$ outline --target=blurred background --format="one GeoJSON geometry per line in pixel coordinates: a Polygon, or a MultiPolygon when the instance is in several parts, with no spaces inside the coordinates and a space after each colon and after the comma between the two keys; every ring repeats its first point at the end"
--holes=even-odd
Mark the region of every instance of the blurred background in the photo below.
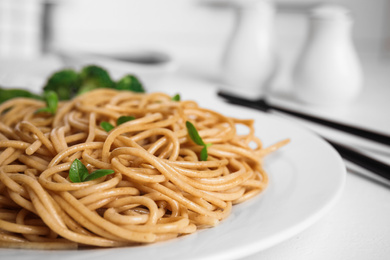
{"type": "MultiPolygon", "coordinates": [[[[175,64],[182,71],[213,80],[218,80],[221,59],[234,25],[234,11],[217,3],[224,1],[184,0],[167,0],[163,1],[149,0],[0,0],[0,57],[2,61],[23,59],[28,67],[28,60],[37,61],[37,57],[41,59],[60,53],[89,52],[108,54],[147,52],[159,53],[174,58],[175,64]]],[[[372,62],[390,58],[390,0],[341,0],[327,1],[305,0],[274,0],[276,11],[273,29],[274,45],[279,61],[278,77],[274,80],[276,85],[288,84],[292,67],[305,39],[308,24],[307,13],[312,7],[321,3],[334,3],[342,5],[351,10],[354,19],[353,34],[353,41],[360,56],[369,56],[372,62]]],[[[3,73],[3,82],[7,80],[3,73]]]]}

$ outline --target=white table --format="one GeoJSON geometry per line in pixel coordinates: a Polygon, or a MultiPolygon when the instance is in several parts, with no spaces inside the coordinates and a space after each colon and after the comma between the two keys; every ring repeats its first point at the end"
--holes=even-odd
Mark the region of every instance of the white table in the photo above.
{"type": "MultiPolygon", "coordinates": [[[[390,182],[381,180],[375,180],[366,177],[371,175],[363,170],[349,168],[344,192],[336,205],[317,222],[306,230],[277,245],[251,256],[241,258],[245,260],[260,259],[297,259],[301,260],[308,259],[352,259],[356,260],[365,259],[390,259],[390,182]]],[[[337,120],[373,129],[390,134],[390,119],[389,115],[390,107],[390,63],[364,63],[365,69],[366,82],[364,91],[358,100],[342,112],[336,113],[331,109],[321,109],[309,108],[313,113],[327,117],[331,116],[337,120]]],[[[355,146],[366,149],[372,155],[390,163],[390,148],[362,141],[358,139],[344,136],[334,132],[299,121],[305,127],[311,127],[325,135],[355,146]]],[[[213,82],[201,77],[193,77],[180,71],[165,78],[163,82],[156,84],[160,87],[187,81],[196,81],[200,84],[215,84],[213,82]]],[[[270,100],[299,110],[309,110],[304,106],[284,99],[285,93],[275,92],[270,100]]],[[[40,69],[36,83],[40,85],[39,79],[44,73],[40,69]]],[[[1,63],[1,68],[9,67],[9,64],[1,63]]],[[[55,63],[54,69],[59,64],[55,63]]]]}
{"type": "MultiPolygon", "coordinates": [[[[337,204],[319,221],[307,230],[276,246],[245,259],[358,259],[390,259],[390,249],[389,245],[390,239],[390,186],[388,181],[379,182],[368,178],[371,174],[361,169],[353,169],[349,167],[344,192],[337,204]]],[[[357,101],[349,107],[346,113],[334,113],[330,111],[328,115],[338,120],[390,134],[390,104],[389,100],[390,96],[390,63],[374,63],[363,60],[366,81],[364,91],[357,101]]],[[[345,144],[360,145],[367,147],[366,151],[373,149],[378,151],[374,153],[368,153],[390,164],[390,147],[381,147],[367,143],[361,145],[360,140],[348,138],[332,132],[327,132],[328,136],[343,140],[345,144]]],[[[321,113],[326,116],[326,112],[321,113]]]]}

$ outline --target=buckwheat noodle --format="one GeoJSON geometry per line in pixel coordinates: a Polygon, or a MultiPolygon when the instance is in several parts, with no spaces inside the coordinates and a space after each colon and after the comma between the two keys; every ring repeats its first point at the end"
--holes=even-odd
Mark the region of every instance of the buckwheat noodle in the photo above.
{"type": "Polygon", "coordinates": [[[43,113],[34,113],[37,109],[45,106],[44,102],[25,98],[15,98],[0,105],[0,247],[42,249],[69,249],[81,247],[114,247],[136,245],[169,239],[194,232],[198,229],[215,226],[229,215],[232,205],[245,201],[267,188],[268,178],[262,167],[263,157],[287,143],[286,139],[266,148],[254,134],[253,121],[226,117],[216,112],[200,107],[194,101],[173,101],[170,96],[162,93],[141,94],[107,89],[97,89],[69,101],[60,102],[57,113],[53,116],[43,113]],[[113,169],[115,173],[91,181],[76,183],[71,182],[68,176],[71,163],[78,157],[90,171],[98,169],[113,169]],[[213,144],[208,148],[208,161],[200,161],[199,156],[202,147],[194,143],[189,136],[185,124],[186,120],[192,122],[205,143],[213,144]],[[116,126],[117,118],[124,115],[133,115],[136,119],[116,126]],[[107,121],[116,127],[108,133],[100,127],[101,121],[107,121]],[[243,134],[237,134],[237,125],[242,125],[248,130],[243,134]]]}

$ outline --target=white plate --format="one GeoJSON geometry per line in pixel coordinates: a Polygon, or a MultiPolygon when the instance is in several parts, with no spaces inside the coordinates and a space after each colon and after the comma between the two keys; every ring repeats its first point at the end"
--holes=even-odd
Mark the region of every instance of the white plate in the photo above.
{"type": "Polygon", "coordinates": [[[255,118],[256,134],[268,145],[285,138],[291,138],[292,142],[266,159],[265,167],[270,177],[270,184],[265,193],[249,201],[234,207],[231,215],[217,227],[200,231],[194,234],[169,241],[150,245],[130,248],[70,251],[39,251],[0,249],[0,259],[40,259],[72,260],[81,259],[85,260],[130,259],[211,259],[238,259],[274,245],[283,241],[302,231],[321,217],[334,203],[339,196],[344,185],[346,171],[342,160],[332,147],[312,133],[286,121],[257,111],[230,105],[224,103],[215,96],[213,88],[198,89],[189,87],[171,88],[166,91],[170,93],[180,92],[183,99],[195,99],[203,106],[222,112],[226,115],[244,118],[255,118]]]}

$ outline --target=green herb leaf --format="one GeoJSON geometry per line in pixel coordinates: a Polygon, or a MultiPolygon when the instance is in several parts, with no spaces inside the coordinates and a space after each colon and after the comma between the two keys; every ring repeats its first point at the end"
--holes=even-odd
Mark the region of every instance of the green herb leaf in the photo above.
{"type": "Polygon", "coordinates": [[[78,159],[75,159],[71,165],[69,172],[69,177],[70,181],[74,183],[78,183],[93,180],[114,173],[114,170],[110,169],[99,169],[89,174],[88,170],[84,164],[78,159]]]}
{"type": "Polygon", "coordinates": [[[40,108],[35,111],[36,114],[41,113],[47,113],[52,114],[52,110],[51,109],[47,107],[42,107],[44,108],[40,108]]]}
{"type": "Polygon", "coordinates": [[[207,146],[204,146],[200,153],[200,160],[203,161],[207,161],[208,155],[207,146]]]}
{"type": "Polygon", "coordinates": [[[86,176],[86,178],[82,181],[88,181],[100,178],[101,177],[114,173],[114,170],[110,169],[99,169],[86,176]]]}
{"type": "Polygon", "coordinates": [[[69,179],[74,183],[76,183],[83,182],[85,179],[89,174],[88,170],[84,165],[79,159],[75,159],[71,165],[69,172],[69,179]]]}
{"type": "Polygon", "coordinates": [[[173,102],[174,101],[180,101],[181,99],[180,94],[177,94],[171,98],[173,102]]]}
{"type": "Polygon", "coordinates": [[[49,113],[54,115],[56,113],[58,105],[58,97],[55,91],[45,91],[44,94],[44,99],[46,103],[46,107],[45,108],[41,108],[36,111],[36,113],[45,112],[49,113]]]}
{"type": "Polygon", "coordinates": [[[134,120],[136,118],[133,116],[122,116],[118,118],[116,124],[117,122],[117,126],[122,124],[126,122],[134,120]]]}
{"type": "Polygon", "coordinates": [[[191,139],[197,144],[203,146],[203,147],[200,153],[200,160],[203,161],[207,161],[208,155],[208,153],[207,148],[211,146],[213,144],[209,143],[207,144],[203,141],[195,127],[191,122],[187,121],[186,120],[186,125],[188,133],[191,139]]]}
{"type": "Polygon", "coordinates": [[[58,97],[56,93],[57,92],[52,91],[48,91],[44,93],[44,97],[48,108],[51,110],[54,115],[57,110],[58,104],[58,97]]]}
{"type": "Polygon", "coordinates": [[[108,122],[104,121],[100,123],[100,126],[107,132],[111,131],[114,127],[113,125],[108,122]]]}
{"type": "Polygon", "coordinates": [[[203,141],[195,127],[191,122],[187,121],[186,120],[186,125],[188,133],[190,137],[195,143],[199,145],[206,146],[206,145],[203,141]]]}

